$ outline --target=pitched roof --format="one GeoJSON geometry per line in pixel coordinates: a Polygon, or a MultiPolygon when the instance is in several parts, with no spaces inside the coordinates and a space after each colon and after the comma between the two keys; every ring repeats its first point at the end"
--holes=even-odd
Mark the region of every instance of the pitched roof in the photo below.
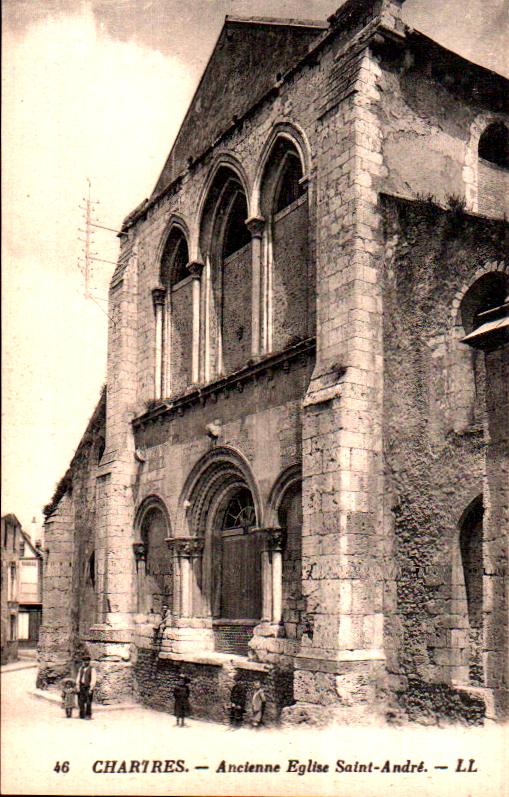
{"type": "Polygon", "coordinates": [[[195,159],[214,143],[220,134],[229,127],[233,120],[240,117],[275,84],[279,77],[299,61],[327,27],[326,23],[306,21],[227,17],[224,25],[165,165],[155,187],[153,194],[158,194],[186,170],[189,157],[195,159]]]}

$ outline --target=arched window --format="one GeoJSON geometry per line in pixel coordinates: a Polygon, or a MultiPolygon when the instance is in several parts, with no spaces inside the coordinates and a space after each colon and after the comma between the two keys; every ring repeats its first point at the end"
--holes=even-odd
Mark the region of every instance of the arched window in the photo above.
{"type": "Polygon", "coordinates": [[[295,639],[301,636],[302,630],[301,622],[302,618],[302,491],[300,481],[294,483],[285,491],[279,508],[278,515],[279,524],[285,532],[286,541],[283,556],[283,619],[286,638],[295,639]]]}
{"type": "Polygon", "coordinates": [[[480,137],[478,145],[478,208],[481,213],[500,217],[509,213],[509,128],[502,122],[494,122],[485,129],[480,137]]]}
{"type": "Polygon", "coordinates": [[[256,518],[251,493],[246,487],[238,491],[230,500],[227,505],[225,511],[222,526],[222,530],[241,529],[248,529],[255,524],[256,518]]]}
{"type": "Polygon", "coordinates": [[[501,272],[491,272],[481,276],[469,289],[461,302],[461,321],[466,335],[463,342],[477,349],[493,349],[508,341],[509,326],[508,311],[509,276],[501,272]]]}
{"type": "Polygon", "coordinates": [[[275,193],[274,212],[277,213],[292,204],[306,192],[302,180],[302,169],[299,157],[294,152],[288,151],[284,159],[280,173],[275,193]]]}
{"type": "Polygon", "coordinates": [[[156,505],[148,508],[142,518],[140,529],[140,536],[145,548],[145,566],[141,581],[138,586],[139,590],[139,612],[152,612],[162,613],[163,606],[170,606],[172,601],[173,587],[172,579],[173,575],[172,559],[166,543],[169,533],[168,523],[162,509],[156,505]]]}
{"type": "Polygon", "coordinates": [[[206,324],[206,378],[213,378],[220,374],[229,374],[243,367],[249,359],[251,351],[252,281],[250,236],[246,223],[248,212],[246,194],[238,176],[231,168],[224,166],[219,169],[210,188],[202,217],[200,243],[205,262],[205,288],[204,295],[206,324]]]}
{"type": "Polygon", "coordinates": [[[223,245],[223,260],[229,257],[239,250],[250,243],[251,239],[250,235],[245,223],[247,216],[247,209],[246,200],[244,194],[240,191],[235,194],[234,199],[227,215],[223,245]]]}
{"type": "Polygon", "coordinates": [[[484,131],[479,139],[478,152],[479,157],[497,166],[508,169],[509,167],[509,129],[501,122],[496,122],[489,125],[484,131]]]}
{"type": "Polygon", "coordinates": [[[468,630],[468,652],[469,680],[474,683],[483,684],[482,651],[483,600],[483,512],[482,497],[478,497],[468,508],[462,520],[460,531],[460,548],[466,599],[468,630]]]}
{"type": "Polygon", "coordinates": [[[96,579],[96,566],[95,551],[93,551],[90,556],[88,562],[88,577],[93,589],[95,589],[96,579]]]}
{"type": "Polygon", "coordinates": [[[162,395],[177,395],[185,391],[192,380],[192,338],[193,320],[192,281],[187,268],[189,257],[187,241],[183,232],[179,227],[174,226],[169,235],[164,248],[161,264],[161,283],[166,289],[165,310],[162,331],[162,363],[161,367],[162,395]]]}
{"type": "Polygon", "coordinates": [[[261,212],[267,222],[264,235],[265,239],[265,307],[266,321],[265,346],[268,351],[280,350],[314,334],[315,327],[314,312],[315,282],[314,269],[309,257],[308,236],[309,220],[307,194],[301,159],[294,144],[284,136],[276,140],[271,151],[262,177],[260,199],[261,212]]]}

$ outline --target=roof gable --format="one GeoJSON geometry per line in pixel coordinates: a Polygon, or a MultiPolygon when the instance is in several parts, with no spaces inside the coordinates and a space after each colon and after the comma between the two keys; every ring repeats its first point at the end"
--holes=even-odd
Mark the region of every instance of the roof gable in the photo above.
{"type": "Polygon", "coordinates": [[[195,159],[217,140],[220,134],[229,127],[233,120],[240,117],[276,83],[278,74],[283,74],[301,59],[327,26],[316,23],[296,23],[292,21],[260,20],[244,20],[227,18],[218,40],[153,193],[158,194],[184,172],[190,158],[195,159]]]}

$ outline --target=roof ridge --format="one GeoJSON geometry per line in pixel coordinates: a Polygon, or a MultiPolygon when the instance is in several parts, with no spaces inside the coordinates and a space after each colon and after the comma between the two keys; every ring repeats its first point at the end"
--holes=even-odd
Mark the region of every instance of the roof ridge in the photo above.
{"type": "Polygon", "coordinates": [[[225,23],[230,22],[235,22],[251,24],[280,25],[290,27],[301,27],[323,29],[327,29],[329,26],[326,20],[291,18],[277,18],[267,17],[247,16],[225,15],[225,23]]]}

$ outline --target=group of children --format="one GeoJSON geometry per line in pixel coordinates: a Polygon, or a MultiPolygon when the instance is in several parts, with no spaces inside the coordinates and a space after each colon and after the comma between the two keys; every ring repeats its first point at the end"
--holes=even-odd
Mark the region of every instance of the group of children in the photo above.
{"type": "MultiPolygon", "coordinates": [[[[183,727],[185,723],[185,719],[190,713],[189,699],[190,695],[190,678],[186,676],[180,676],[173,690],[174,700],[174,712],[176,719],[176,725],[183,727]]],[[[243,723],[246,710],[246,694],[243,686],[238,683],[233,685],[230,695],[230,702],[228,708],[231,727],[240,727],[243,723]]],[[[265,693],[260,681],[254,681],[254,690],[251,696],[251,725],[256,728],[260,727],[263,722],[266,700],[265,693]]],[[[73,678],[66,678],[63,683],[62,698],[62,705],[65,710],[66,717],[70,718],[76,705],[76,684],[73,678]]]]}
{"type": "MultiPolygon", "coordinates": [[[[185,726],[185,717],[190,713],[189,701],[190,691],[190,678],[186,676],[180,676],[174,689],[174,710],[177,726],[185,726]]],[[[230,727],[241,727],[246,710],[246,696],[245,689],[238,683],[233,685],[230,695],[230,702],[228,707],[230,727]]],[[[251,696],[251,726],[257,728],[262,725],[264,716],[266,701],[266,696],[260,681],[254,681],[254,690],[251,696]]]]}

